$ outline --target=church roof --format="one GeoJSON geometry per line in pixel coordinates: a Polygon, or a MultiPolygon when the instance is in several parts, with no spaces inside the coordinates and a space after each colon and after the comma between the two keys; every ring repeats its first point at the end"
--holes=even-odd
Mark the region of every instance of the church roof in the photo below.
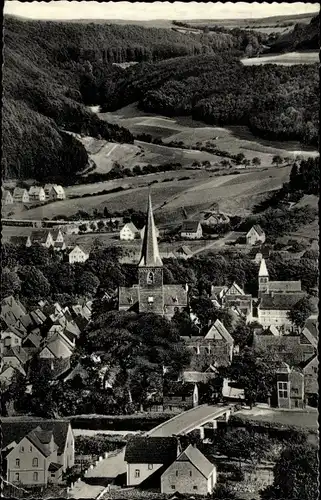
{"type": "Polygon", "coordinates": [[[266,265],[265,259],[264,258],[261,260],[259,272],[259,276],[265,276],[263,277],[269,276],[269,275],[266,265]]]}
{"type": "Polygon", "coordinates": [[[142,247],[141,256],[138,266],[141,267],[147,266],[148,267],[159,267],[163,265],[159,252],[158,244],[157,239],[157,234],[154,220],[152,208],[151,196],[149,194],[148,201],[148,205],[146,221],[144,234],[142,247]]]}

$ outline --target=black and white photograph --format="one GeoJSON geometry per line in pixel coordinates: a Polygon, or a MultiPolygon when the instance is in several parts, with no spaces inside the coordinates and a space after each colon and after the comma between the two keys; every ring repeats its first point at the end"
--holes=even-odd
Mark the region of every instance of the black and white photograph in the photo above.
{"type": "Polygon", "coordinates": [[[1,191],[0,458],[0,497],[9,499],[110,500],[317,500],[319,496],[318,366],[319,262],[319,221],[320,7],[318,3],[182,2],[26,1],[6,0],[3,5],[1,191]]]}

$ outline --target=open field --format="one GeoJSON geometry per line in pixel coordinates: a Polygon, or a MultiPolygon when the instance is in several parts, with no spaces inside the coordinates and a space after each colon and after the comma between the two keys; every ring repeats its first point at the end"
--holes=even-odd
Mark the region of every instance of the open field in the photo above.
{"type": "Polygon", "coordinates": [[[251,58],[241,59],[242,64],[246,66],[268,64],[273,64],[284,65],[288,66],[298,64],[313,64],[319,62],[319,53],[316,51],[307,51],[303,52],[291,52],[283,54],[265,55],[258,57],[251,58]]]}
{"type": "Polygon", "coordinates": [[[268,422],[279,424],[290,425],[304,427],[307,429],[318,430],[318,413],[316,409],[298,410],[284,410],[268,408],[266,409],[260,409],[255,407],[251,410],[241,410],[235,413],[236,417],[240,417],[245,420],[252,420],[268,422]]]}
{"type": "MultiPolygon", "coordinates": [[[[101,211],[106,207],[111,211],[120,211],[130,208],[145,211],[149,185],[152,179],[158,180],[158,183],[153,184],[152,194],[156,220],[164,223],[167,219],[172,223],[180,222],[184,218],[183,207],[187,210],[189,216],[212,206],[214,202],[218,202],[221,210],[232,215],[249,213],[256,196],[278,188],[287,180],[290,172],[290,167],[273,167],[238,174],[215,176],[209,172],[198,170],[190,171],[189,179],[177,180],[181,177],[186,177],[180,172],[170,172],[166,174],[157,174],[129,179],[121,179],[117,181],[111,181],[110,187],[122,186],[127,187],[131,184],[132,188],[123,191],[83,198],[69,199],[60,201],[19,213],[20,218],[34,219],[51,218],[58,215],[71,215],[80,210],[91,212],[95,208],[101,211]],[[159,182],[163,177],[175,179],[168,182],[159,182]],[[247,201],[251,201],[248,209],[247,201]]],[[[95,192],[92,185],[87,186],[74,186],[68,193],[87,189],[95,192]]],[[[103,188],[107,188],[106,182],[103,188]]]]}
{"type": "MultiPolygon", "coordinates": [[[[211,141],[220,150],[235,154],[242,153],[250,160],[256,156],[260,158],[262,166],[271,166],[271,162],[274,155],[293,158],[299,155],[303,157],[319,155],[317,151],[306,149],[300,143],[292,141],[285,142],[264,140],[256,137],[245,127],[221,127],[209,126],[190,117],[179,117],[171,118],[142,111],[138,109],[135,103],[113,112],[99,113],[99,117],[108,121],[128,128],[133,134],[148,133],[154,137],[161,138],[165,144],[171,141],[182,141],[184,145],[189,147],[199,142],[205,145],[206,141],[211,141]]],[[[175,149],[171,152],[159,147],[151,149],[150,145],[136,141],[135,145],[140,145],[144,148],[146,161],[159,161],[159,157],[152,159],[149,155],[158,151],[162,155],[170,155],[183,163],[196,160],[201,161],[219,161],[223,158],[212,155],[205,157],[206,153],[202,152],[175,149]]],[[[141,155],[138,160],[144,160],[141,155]]]]}

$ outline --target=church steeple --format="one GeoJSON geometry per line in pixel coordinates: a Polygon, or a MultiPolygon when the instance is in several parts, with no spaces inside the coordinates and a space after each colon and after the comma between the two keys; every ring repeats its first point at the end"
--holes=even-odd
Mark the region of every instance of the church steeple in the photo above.
{"type": "Polygon", "coordinates": [[[149,193],[148,200],[148,204],[146,220],[142,247],[141,256],[138,266],[141,267],[162,267],[163,265],[159,252],[156,230],[153,214],[151,196],[149,193]]]}

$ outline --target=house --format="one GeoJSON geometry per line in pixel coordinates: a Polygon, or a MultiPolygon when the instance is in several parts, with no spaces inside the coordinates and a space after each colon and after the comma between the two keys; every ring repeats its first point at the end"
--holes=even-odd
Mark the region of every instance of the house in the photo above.
{"type": "Polygon", "coordinates": [[[30,238],[32,245],[38,244],[46,248],[51,248],[54,244],[54,242],[50,231],[44,229],[42,230],[38,230],[32,231],[30,238]]]}
{"type": "Polygon", "coordinates": [[[22,344],[22,346],[26,352],[30,355],[36,352],[40,346],[43,340],[39,329],[36,329],[32,331],[23,339],[22,344]]]}
{"type": "Polygon", "coordinates": [[[187,259],[191,257],[192,257],[193,253],[188,246],[182,245],[184,246],[182,246],[175,250],[174,254],[176,258],[180,258],[187,259]]]}
{"type": "Polygon", "coordinates": [[[13,197],[10,191],[5,189],[2,186],[1,189],[1,204],[7,206],[7,205],[11,205],[15,202],[14,201],[13,197]]]}
{"type": "Polygon", "coordinates": [[[237,386],[234,382],[229,380],[226,378],[223,379],[222,395],[224,399],[224,400],[233,401],[243,401],[245,398],[244,389],[237,386]]]}
{"type": "Polygon", "coordinates": [[[5,367],[10,366],[18,369],[23,368],[26,364],[29,358],[28,353],[20,346],[7,347],[9,348],[4,349],[0,365],[1,367],[5,367]]]}
{"type": "Polygon", "coordinates": [[[0,336],[1,341],[0,343],[1,345],[0,352],[2,352],[4,347],[5,348],[16,346],[21,346],[22,341],[25,336],[25,333],[18,330],[13,327],[12,327],[1,331],[0,336]]]}
{"type": "Polygon", "coordinates": [[[176,492],[187,494],[207,495],[212,493],[217,482],[217,474],[216,467],[194,446],[190,444],[163,473],[161,477],[161,493],[168,494],[176,492]]]}
{"type": "Polygon", "coordinates": [[[180,374],[179,379],[179,381],[197,384],[202,383],[204,384],[209,382],[210,380],[214,380],[217,376],[217,370],[215,366],[211,365],[209,367],[202,371],[198,371],[187,369],[189,370],[185,370],[180,374]]]}
{"type": "Polygon", "coordinates": [[[199,221],[186,220],[188,221],[184,221],[181,229],[180,234],[181,238],[186,239],[198,239],[202,238],[203,233],[202,232],[202,227],[199,221]]]}
{"type": "Polygon", "coordinates": [[[280,363],[278,368],[276,370],[276,381],[271,400],[272,406],[289,409],[300,408],[304,408],[304,377],[303,373],[294,368],[292,368],[286,363],[280,363]]]}
{"type": "Polygon", "coordinates": [[[10,239],[10,243],[16,246],[20,246],[29,247],[32,245],[31,240],[29,236],[11,236],[10,239]]]}
{"type": "Polygon", "coordinates": [[[262,244],[264,243],[266,238],[265,233],[259,225],[254,225],[248,232],[246,235],[246,243],[249,245],[256,245],[261,243],[262,244]]]}
{"type": "Polygon", "coordinates": [[[5,450],[6,474],[7,481],[15,484],[17,483],[26,486],[46,486],[50,483],[57,483],[61,482],[63,472],[74,465],[74,437],[70,422],[63,420],[47,420],[24,416],[22,417],[8,417],[0,419],[2,430],[2,450],[5,450]]]}
{"type": "Polygon", "coordinates": [[[163,389],[163,411],[169,410],[170,411],[185,411],[194,407],[198,406],[199,397],[197,385],[193,383],[183,382],[171,382],[165,381],[163,389]]]}
{"type": "Polygon", "coordinates": [[[2,370],[0,374],[0,384],[3,384],[4,388],[10,385],[13,378],[13,377],[19,373],[25,377],[26,373],[23,367],[22,366],[18,366],[4,365],[2,370]]]}
{"type": "Polygon", "coordinates": [[[33,201],[45,201],[46,199],[46,197],[45,192],[43,188],[38,186],[31,186],[29,190],[29,198],[30,202],[33,201]]]}
{"type": "Polygon", "coordinates": [[[29,194],[27,190],[23,188],[16,187],[13,192],[13,196],[14,202],[23,203],[29,203],[29,194]]]}
{"type": "Polygon", "coordinates": [[[54,244],[59,243],[64,243],[64,237],[62,232],[61,229],[57,228],[59,229],[52,229],[50,230],[54,244]]]}
{"type": "Polygon", "coordinates": [[[49,190],[47,187],[48,196],[49,200],[53,201],[60,200],[64,200],[66,197],[65,192],[62,186],[60,185],[53,184],[49,190]]]}
{"type": "Polygon", "coordinates": [[[292,324],[288,316],[288,314],[293,307],[305,296],[305,292],[297,293],[276,293],[272,292],[261,295],[260,302],[257,308],[258,317],[257,320],[265,329],[272,325],[283,328],[285,330],[291,330],[292,324]]]}
{"type": "Polygon", "coordinates": [[[189,337],[181,337],[192,354],[190,369],[202,371],[204,364],[212,364],[215,366],[225,366],[229,365],[232,359],[234,346],[234,340],[220,320],[217,319],[205,336],[200,335],[189,337]]]}
{"type": "Polygon", "coordinates": [[[56,250],[57,252],[61,251],[64,251],[66,249],[66,245],[65,242],[55,242],[53,247],[55,252],[56,250]]]}
{"type": "Polygon", "coordinates": [[[73,350],[69,343],[60,335],[56,335],[56,336],[47,340],[39,353],[39,359],[70,359],[72,354],[73,350]]]}
{"type": "Polygon", "coordinates": [[[214,211],[205,211],[201,213],[202,217],[202,224],[209,226],[216,226],[222,224],[227,224],[230,222],[230,218],[226,215],[225,214],[214,211]]]}
{"type": "Polygon", "coordinates": [[[251,322],[253,319],[253,300],[251,294],[245,294],[244,290],[235,282],[229,287],[227,287],[222,295],[222,305],[232,308],[242,317],[247,321],[245,322],[251,322]]]}
{"type": "Polygon", "coordinates": [[[170,464],[176,459],[179,453],[179,444],[177,438],[173,437],[155,437],[135,436],[129,440],[126,446],[124,459],[127,464],[127,486],[138,486],[157,471],[170,464]]]}
{"type": "Polygon", "coordinates": [[[12,296],[8,296],[1,301],[1,318],[8,327],[15,326],[20,317],[24,316],[26,314],[26,310],[20,302],[12,296]]]}
{"type": "Polygon", "coordinates": [[[173,284],[169,285],[164,285],[163,280],[163,263],[159,251],[153,214],[150,195],[148,201],[147,218],[139,263],[138,264],[138,283],[130,287],[118,287],[118,310],[124,310],[142,312],[150,312],[165,316],[170,319],[174,315],[176,311],[184,311],[188,306],[188,287],[184,285],[173,284]]]}
{"type": "Polygon", "coordinates": [[[84,262],[89,259],[89,253],[86,252],[83,248],[78,245],[77,245],[69,252],[68,256],[69,264],[79,263],[84,262]]]}
{"type": "Polygon", "coordinates": [[[132,222],[129,222],[124,225],[121,229],[119,234],[120,236],[120,240],[128,241],[136,239],[139,236],[140,232],[132,222]]]}

